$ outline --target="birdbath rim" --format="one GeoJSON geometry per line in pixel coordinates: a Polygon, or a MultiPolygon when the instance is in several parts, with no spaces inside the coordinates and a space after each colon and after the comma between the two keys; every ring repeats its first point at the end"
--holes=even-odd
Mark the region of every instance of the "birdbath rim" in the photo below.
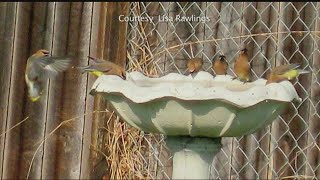
{"type": "Polygon", "coordinates": [[[283,81],[279,83],[274,83],[266,84],[267,79],[261,78],[252,82],[244,83],[236,79],[229,75],[220,75],[214,76],[207,72],[201,71],[195,75],[186,76],[178,73],[170,73],[164,76],[157,78],[150,78],[137,71],[127,73],[126,81],[117,76],[111,75],[103,75],[98,78],[93,85],[90,94],[105,93],[109,94],[122,95],[128,100],[139,104],[161,99],[172,99],[180,101],[196,101],[215,100],[231,104],[239,108],[246,108],[254,105],[260,102],[268,101],[289,102],[295,100],[302,101],[295,90],[293,85],[288,81],[283,81]]]}

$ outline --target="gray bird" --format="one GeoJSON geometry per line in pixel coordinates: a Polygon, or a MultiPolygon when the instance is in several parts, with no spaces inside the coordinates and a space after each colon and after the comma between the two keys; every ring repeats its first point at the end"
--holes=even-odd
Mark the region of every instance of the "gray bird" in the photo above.
{"type": "Polygon", "coordinates": [[[25,74],[25,78],[28,90],[28,95],[31,101],[33,102],[38,101],[41,96],[43,89],[43,81],[47,78],[54,77],[60,72],[62,72],[66,70],[69,66],[71,62],[71,58],[65,57],[54,57],[49,55],[49,51],[41,49],[28,58],[26,68],[25,74]]]}
{"type": "Polygon", "coordinates": [[[116,75],[120,77],[125,80],[126,78],[126,73],[123,67],[120,66],[110,61],[107,61],[95,58],[88,56],[91,59],[95,62],[97,63],[86,66],[82,67],[77,67],[81,72],[82,73],[88,72],[98,77],[102,75],[116,75]]]}

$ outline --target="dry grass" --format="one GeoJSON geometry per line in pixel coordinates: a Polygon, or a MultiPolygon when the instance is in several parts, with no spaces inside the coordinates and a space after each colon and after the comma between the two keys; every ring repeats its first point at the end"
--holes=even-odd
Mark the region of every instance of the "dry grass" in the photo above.
{"type": "MultiPolygon", "coordinates": [[[[39,144],[36,149],[34,153],[33,154],[29,167],[28,172],[26,176],[26,179],[29,179],[30,174],[33,163],[36,156],[42,146],[46,141],[49,137],[50,137],[62,126],[66,124],[77,120],[85,116],[97,113],[105,113],[105,111],[95,111],[87,113],[86,113],[82,115],[69,119],[63,121],[55,128],[47,134],[45,135],[43,140],[42,140],[38,143],[35,144],[39,144]]],[[[9,131],[13,129],[13,128],[17,126],[29,118],[29,116],[22,121],[11,128],[10,127],[9,131]]]]}
{"type": "MultiPolygon", "coordinates": [[[[145,138],[141,131],[128,125],[121,120],[114,113],[108,118],[107,127],[102,127],[107,131],[106,146],[107,151],[106,153],[108,165],[110,169],[108,177],[104,177],[107,179],[153,179],[157,170],[151,170],[156,162],[154,162],[153,154],[150,150],[150,144],[146,143],[147,138],[145,138]]],[[[156,66],[156,62],[153,61],[153,56],[152,49],[154,49],[153,45],[150,45],[143,23],[138,20],[138,27],[137,31],[140,31],[142,36],[139,42],[131,41],[135,47],[135,57],[131,56],[131,52],[127,51],[127,56],[128,60],[127,67],[127,72],[138,71],[150,77],[156,77],[158,73],[156,66]]],[[[138,5],[135,11],[138,15],[141,9],[138,5]]],[[[160,139],[154,135],[150,135],[150,139],[160,139]]]]}
{"type": "Polygon", "coordinates": [[[141,131],[137,129],[132,127],[125,123],[117,117],[113,111],[112,114],[109,118],[107,123],[107,127],[100,127],[107,131],[106,143],[107,151],[105,155],[107,159],[108,167],[110,169],[109,173],[105,179],[153,179],[157,176],[156,173],[158,172],[156,159],[154,157],[153,147],[159,148],[161,144],[160,140],[161,136],[149,134],[148,136],[144,135],[141,131]]]}
{"type": "MultiPolygon", "coordinates": [[[[135,46],[130,50],[134,52],[131,52],[127,51],[128,65],[128,69],[126,70],[130,72],[133,71],[139,71],[150,77],[156,76],[160,73],[157,70],[156,65],[157,67],[157,62],[153,61],[154,54],[153,51],[158,48],[156,47],[157,41],[152,42],[151,37],[146,34],[146,30],[148,33],[148,26],[142,22],[141,21],[137,21],[138,25],[138,28],[134,30],[138,32],[139,32],[140,36],[139,38],[132,41],[130,42],[135,46]],[[135,57],[132,57],[131,54],[135,54],[135,57]]],[[[137,16],[141,16],[141,11],[140,7],[138,3],[135,9],[132,10],[137,16]]]]}
{"type": "Polygon", "coordinates": [[[26,118],[16,124],[8,129],[8,130],[0,134],[0,138],[1,137],[8,133],[12,130],[20,125],[24,122],[28,120],[29,118],[30,117],[26,117],[26,118]]]}
{"type": "Polygon", "coordinates": [[[145,152],[147,152],[147,147],[143,143],[144,139],[140,131],[134,128],[130,127],[125,123],[121,122],[117,116],[113,114],[109,119],[107,123],[107,128],[104,129],[108,132],[106,144],[107,148],[107,161],[110,169],[110,173],[108,179],[151,179],[151,176],[147,170],[147,164],[144,162],[145,158],[145,152]]]}

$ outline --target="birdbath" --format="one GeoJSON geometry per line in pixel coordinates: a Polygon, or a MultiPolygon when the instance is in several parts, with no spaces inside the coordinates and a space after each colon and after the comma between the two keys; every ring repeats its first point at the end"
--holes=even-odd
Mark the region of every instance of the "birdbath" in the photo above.
{"type": "Polygon", "coordinates": [[[250,83],[243,83],[237,80],[232,80],[232,77],[228,75],[219,75],[215,77],[205,71],[201,71],[194,76],[186,76],[175,73],[171,73],[165,76],[158,78],[149,78],[138,72],[127,73],[127,79],[124,80],[117,76],[109,75],[100,76],[94,83],[90,94],[102,94],[106,100],[110,102],[119,116],[127,123],[136,128],[149,133],[158,133],[166,135],[166,144],[173,155],[173,179],[208,179],[211,166],[214,157],[222,147],[221,142],[221,137],[236,137],[253,133],[258,130],[270,124],[284,109],[286,105],[295,99],[301,100],[292,84],[288,81],[284,81],[279,83],[273,83],[266,85],[266,79],[259,79],[250,83]]]}

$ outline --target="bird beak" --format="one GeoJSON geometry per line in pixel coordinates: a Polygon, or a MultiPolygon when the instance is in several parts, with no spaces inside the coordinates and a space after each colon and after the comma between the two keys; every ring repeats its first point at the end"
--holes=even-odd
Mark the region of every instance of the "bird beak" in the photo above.
{"type": "Polygon", "coordinates": [[[42,53],[46,56],[47,56],[51,53],[48,51],[42,51],[42,53]]]}
{"type": "Polygon", "coordinates": [[[122,79],[126,80],[126,74],[124,73],[122,73],[121,77],[122,75],[122,79]]]}

